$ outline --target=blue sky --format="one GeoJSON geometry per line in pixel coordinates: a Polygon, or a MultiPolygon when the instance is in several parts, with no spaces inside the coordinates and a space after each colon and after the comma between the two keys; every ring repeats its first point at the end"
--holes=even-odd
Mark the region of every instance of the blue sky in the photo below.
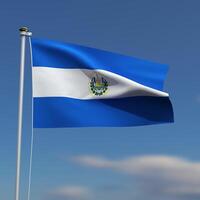
{"type": "MultiPolygon", "coordinates": [[[[0,199],[12,199],[14,194],[16,143],[19,67],[20,45],[18,28],[24,25],[29,26],[33,33],[34,37],[45,38],[69,42],[107,50],[171,65],[170,70],[166,81],[165,90],[170,93],[175,113],[175,124],[127,128],[53,129],[35,129],[33,165],[32,200],[68,200],[103,199],[116,200],[124,198],[128,200],[135,198],[139,200],[153,199],[172,200],[195,200],[200,198],[200,193],[198,189],[200,185],[200,159],[199,155],[200,131],[200,77],[199,41],[200,29],[200,15],[199,10],[200,2],[196,0],[156,0],[152,1],[144,0],[105,0],[97,1],[92,0],[28,1],[20,1],[2,0],[0,8],[0,22],[1,26],[0,49],[1,54],[0,61],[0,89],[1,93],[0,104],[0,128],[1,132],[0,149],[0,199]]],[[[26,61],[24,111],[21,199],[26,199],[28,172],[28,159],[30,148],[31,120],[31,91],[30,56],[27,52],[26,61]]]]}

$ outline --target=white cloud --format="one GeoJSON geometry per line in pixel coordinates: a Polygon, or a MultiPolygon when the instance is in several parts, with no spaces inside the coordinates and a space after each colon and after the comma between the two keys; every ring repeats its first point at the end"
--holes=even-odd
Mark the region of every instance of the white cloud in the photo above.
{"type": "Polygon", "coordinates": [[[198,95],[197,98],[197,102],[200,103],[200,95],[198,95]]]}
{"type": "Polygon", "coordinates": [[[175,157],[165,156],[150,156],[130,157],[125,159],[117,160],[111,160],[100,157],[92,156],[78,156],[73,158],[73,161],[81,165],[98,168],[102,168],[109,169],[120,172],[125,173],[137,177],[137,181],[144,193],[151,193],[154,197],[159,194],[163,197],[175,197],[178,199],[187,196],[189,200],[191,196],[200,198],[200,162],[191,162],[191,161],[175,157]]]}
{"type": "Polygon", "coordinates": [[[77,156],[72,158],[73,161],[83,165],[99,168],[109,168],[113,166],[113,161],[110,161],[101,157],[91,156],[84,155],[82,156],[77,156]]]}
{"type": "Polygon", "coordinates": [[[84,199],[88,197],[89,195],[90,197],[90,190],[88,188],[80,186],[65,186],[57,188],[50,193],[50,194],[54,196],[63,198],[68,199],[84,199]]]}

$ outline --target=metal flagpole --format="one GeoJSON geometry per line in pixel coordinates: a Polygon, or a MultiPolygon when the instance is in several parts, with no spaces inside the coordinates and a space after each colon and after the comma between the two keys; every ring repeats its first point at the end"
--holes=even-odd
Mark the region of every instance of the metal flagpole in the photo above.
{"type": "Polygon", "coordinates": [[[24,80],[24,74],[25,56],[25,49],[26,37],[32,35],[31,32],[29,32],[28,28],[24,27],[23,27],[19,29],[20,33],[21,41],[21,49],[20,66],[20,70],[19,89],[19,93],[18,112],[18,130],[17,149],[17,153],[16,172],[16,181],[15,196],[15,200],[19,200],[20,179],[20,173],[21,155],[21,147],[22,129],[22,122],[23,104],[23,98],[24,80]]]}

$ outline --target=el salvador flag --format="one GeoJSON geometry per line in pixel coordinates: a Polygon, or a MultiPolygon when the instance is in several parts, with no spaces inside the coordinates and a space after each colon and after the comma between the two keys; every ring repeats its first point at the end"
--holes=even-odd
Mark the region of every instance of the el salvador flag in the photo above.
{"type": "Polygon", "coordinates": [[[73,44],[56,42],[54,41],[32,38],[31,40],[33,65],[32,69],[34,113],[34,128],[41,128],[72,127],[91,127],[110,126],[114,127],[146,125],[173,122],[173,110],[167,93],[163,92],[163,86],[168,67],[165,65],[155,63],[131,57],[105,51],[73,44]]]}

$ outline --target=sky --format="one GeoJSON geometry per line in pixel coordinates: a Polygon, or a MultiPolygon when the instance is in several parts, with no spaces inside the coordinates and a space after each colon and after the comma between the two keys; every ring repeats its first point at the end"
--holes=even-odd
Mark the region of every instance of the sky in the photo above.
{"type": "MultiPolygon", "coordinates": [[[[0,104],[0,199],[14,199],[16,160],[17,121],[18,99],[18,92],[20,52],[20,39],[18,29],[22,26],[28,26],[33,33],[33,37],[50,39],[79,44],[158,62],[168,64],[170,68],[165,85],[165,91],[169,93],[174,109],[175,123],[171,124],[123,128],[34,129],[33,168],[31,194],[31,199],[38,200],[118,200],[122,199],[130,200],[134,199],[141,200],[196,200],[200,198],[200,158],[199,154],[200,134],[200,61],[199,57],[200,47],[200,14],[199,10],[200,4],[199,0],[156,0],[152,1],[146,0],[63,0],[55,1],[39,0],[29,1],[22,0],[18,1],[0,0],[0,22],[1,26],[0,49],[0,89],[1,93],[0,104]]],[[[31,70],[29,49],[27,46],[25,78],[23,132],[21,182],[21,200],[27,199],[28,171],[30,148],[31,124],[31,70]]]]}

